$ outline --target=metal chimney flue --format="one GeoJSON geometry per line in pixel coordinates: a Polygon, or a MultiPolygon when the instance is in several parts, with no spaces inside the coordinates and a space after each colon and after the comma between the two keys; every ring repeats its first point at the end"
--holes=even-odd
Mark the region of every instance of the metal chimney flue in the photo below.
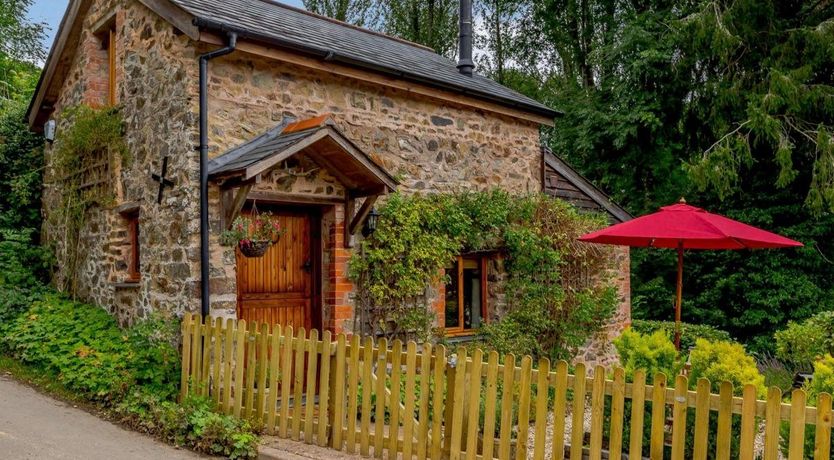
{"type": "Polygon", "coordinates": [[[474,63],[472,59],[473,41],[472,16],[472,4],[471,0],[460,0],[459,27],[459,58],[457,67],[460,73],[468,76],[472,76],[474,68],[474,63]]]}

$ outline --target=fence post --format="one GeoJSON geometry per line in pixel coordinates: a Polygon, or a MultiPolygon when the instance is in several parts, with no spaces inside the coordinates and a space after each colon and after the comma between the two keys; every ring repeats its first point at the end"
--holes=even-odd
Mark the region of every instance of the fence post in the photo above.
{"type": "Polygon", "coordinates": [[[180,402],[184,401],[187,395],[188,390],[190,367],[191,345],[190,325],[192,320],[192,313],[186,313],[183,318],[181,325],[182,335],[182,362],[181,371],[180,394],[180,402]]]}
{"type": "Polygon", "coordinates": [[[446,403],[444,409],[444,424],[443,429],[444,433],[443,446],[443,458],[449,458],[451,450],[451,428],[454,424],[453,413],[453,409],[455,398],[455,369],[457,362],[457,356],[453,355],[446,363],[445,368],[446,392],[446,403]]]}

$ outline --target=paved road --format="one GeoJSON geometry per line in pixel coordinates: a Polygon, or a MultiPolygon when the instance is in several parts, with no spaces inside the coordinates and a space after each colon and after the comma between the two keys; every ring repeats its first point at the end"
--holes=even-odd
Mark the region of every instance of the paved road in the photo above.
{"type": "Polygon", "coordinates": [[[104,460],[117,459],[122,460],[143,459],[188,459],[205,458],[189,451],[176,449],[141,434],[127,430],[65,403],[43,395],[5,375],[0,374],[0,459],[65,459],[104,460]]]}

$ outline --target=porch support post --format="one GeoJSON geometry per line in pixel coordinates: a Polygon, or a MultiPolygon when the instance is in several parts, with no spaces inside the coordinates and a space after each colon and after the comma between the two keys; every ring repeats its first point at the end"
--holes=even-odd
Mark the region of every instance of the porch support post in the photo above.
{"type": "Polygon", "coordinates": [[[225,229],[229,229],[235,219],[239,216],[246,199],[253,186],[253,183],[245,183],[234,189],[230,188],[223,189],[221,197],[222,207],[222,215],[223,219],[222,226],[225,229]]]}
{"type": "Polygon", "coordinates": [[[355,212],[356,199],[352,196],[350,191],[346,191],[346,194],[344,208],[344,244],[345,248],[352,248],[355,244],[353,234],[350,229],[351,220],[355,212]]]}
{"type": "MultiPolygon", "coordinates": [[[[364,223],[367,217],[377,200],[379,195],[371,195],[366,198],[355,216],[351,219],[349,224],[346,228],[350,235],[355,235],[364,223]]],[[[346,221],[347,223],[347,216],[346,221]]]]}

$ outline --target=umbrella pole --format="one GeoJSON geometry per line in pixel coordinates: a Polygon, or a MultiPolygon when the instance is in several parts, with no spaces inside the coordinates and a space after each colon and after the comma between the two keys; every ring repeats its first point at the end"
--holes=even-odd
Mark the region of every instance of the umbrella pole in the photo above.
{"type": "Polygon", "coordinates": [[[675,346],[678,351],[680,351],[681,328],[681,315],[682,293],[683,265],[683,254],[684,256],[683,242],[681,241],[678,246],[677,250],[678,258],[678,265],[676,287],[675,319],[675,346]]]}

